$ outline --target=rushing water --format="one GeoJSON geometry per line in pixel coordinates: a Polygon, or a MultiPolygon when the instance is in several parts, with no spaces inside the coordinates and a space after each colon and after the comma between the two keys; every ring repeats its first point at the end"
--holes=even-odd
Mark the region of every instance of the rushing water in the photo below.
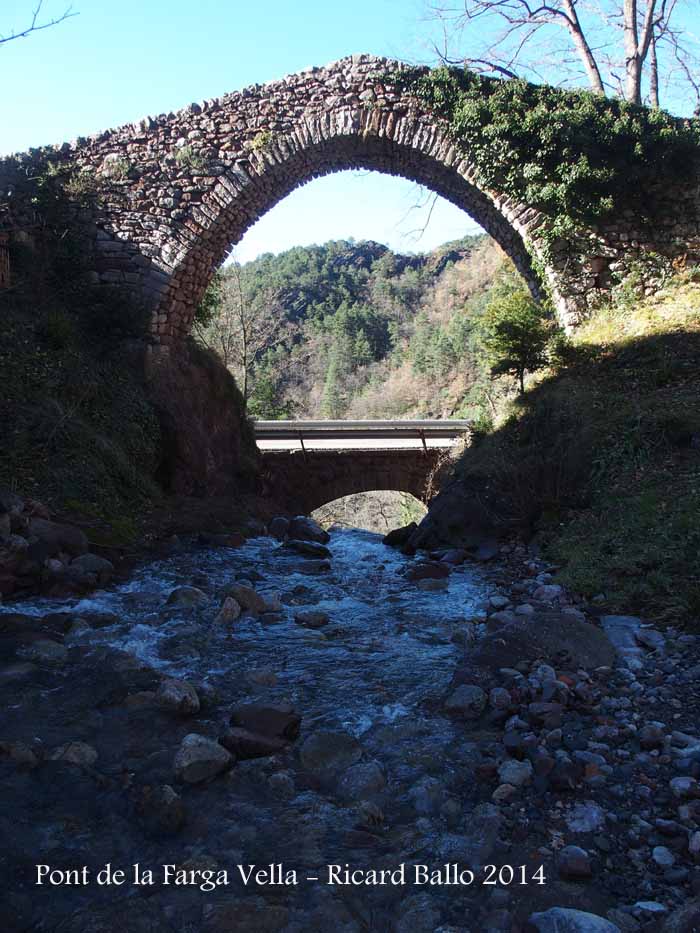
{"type": "MultiPolygon", "coordinates": [[[[401,575],[411,560],[383,545],[379,536],[359,530],[337,530],[331,535],[332,571],[316,575],[299,571],[305,560],[268,537],[250,540],[238,550],[189,547],[137,570],[128,582],[78,600],[39,599],[21,604],[21,612],[38,615],[63,612],[85,619],[89,626],[75,626],[66,643],[90,650],[106,646],[128,652],[160,672],[210,687],[219,698],[213,712],[202,714],[179,730],[215,734],[236,702],[291,703],[302,716],[302,737],[289,755],[238,763],[228,776],[189,792],[204,810],[181,838],[179,854],[204,854],[218,864],[282,862],[308,871],[333,862],[375,867],[417,858],[424,862],[468,860],[475,844],[472,820],[475,747],[466,729],[445,717],[441,703],[457,663],[483,613],[489,586],[480,569],[468,564],[453,570],[446,590],[427,593],[401,575]],[[357,818],[363,802],[337,792],[340,777],[311,779],[299,761],[298,746],[317,729],[349,733],[360,743],[362,760],[378,762],[387,784],[370,794],[370,820],[357,818]],[[232,623],[213,622],[225,589],[235,581],[248,581],[279,610],[256,619],[245,615],[232,623]],[[195,585],[208,594],[208,602],[193,609],[165,607],[167,595],[179,585],[195,585]],[[322,630],[311,630],[294,622],[294,612],[312,608],[326,612],[332,620],[322,630]]],[[[139,859],[163,862],[163,852],[140,843],[139,859]]],[[[313,904],[315,895],[309,890],[294,903],[313,904]]],[[[441,902],[450,892],[438,891],[430,895],[441,902]]],[[[397,896],[397,892],[373,892],[377,898],[397,896]]]]}

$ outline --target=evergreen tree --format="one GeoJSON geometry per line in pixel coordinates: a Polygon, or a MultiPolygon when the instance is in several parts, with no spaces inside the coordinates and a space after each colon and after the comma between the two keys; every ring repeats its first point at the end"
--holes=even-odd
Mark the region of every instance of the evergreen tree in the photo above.
{"type": "Polygon", "coordinates": [[[511,375],[517,379],[520,393],[524,394],[524,376],[526,372],[536,372],[548,363],[547,346],[553,332],[552,320],[546,317],[543,307],[535,301],[523,287],[497,295],[488,305],[483,319],[485,349],[492,376],[511,375]]]}
{"type": "Polygon", "coordinates": [[[342,392],[340,386],[340,365],[338,357],[338,353],[334,350],[331,355],[325,377],[321,408],[323,417],[332,420],[340,418],[343,412],[344,406],[344,401],[342,392]]]}

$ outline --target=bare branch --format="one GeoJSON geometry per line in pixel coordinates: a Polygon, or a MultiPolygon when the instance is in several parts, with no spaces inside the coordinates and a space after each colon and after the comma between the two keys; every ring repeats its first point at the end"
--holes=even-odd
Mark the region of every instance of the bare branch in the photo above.
{"type": "Polygon", "coordinates": [[[41,22],[40,17],[43,4],[43,0],[38,0],[37,4],[33,12],[30,24],[25,28],[17,32],[12,31],[7,35],[0,34],[0,45],[18,39],[24,38],[33,33],[55,26],[68,19],[77,16],[78,12],[73,10],[72,6],[68,6],[60,16],[41,22]]]}

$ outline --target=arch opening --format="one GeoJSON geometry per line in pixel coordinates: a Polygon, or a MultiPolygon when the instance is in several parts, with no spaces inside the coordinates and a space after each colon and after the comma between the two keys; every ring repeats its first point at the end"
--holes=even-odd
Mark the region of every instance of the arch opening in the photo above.
{"type": "Polygon", "coordinates": [[[446,146],[435,129],[424,150],[385,137],[359,133],[332,137],[312,145],[291,147],[288,140],[280,140],[270,152],[251,157],[248,171],[241,174],[224,173],[203,200],[199,213],[208,220],[198,232],[189,231],[186,239],[169,248],[176,256],[169,286],[156,314],[156,333],[165,342],[186,336],[190,329],[195,310],[216,270],[250,227],[291,192],[314,179],[349,169],[363,169],[404,178],[422,185],[461,209],[493,238],[510,258],[535,297],[541,297],[541,286],[525,242],[526,226],[517,220],[527,210],[519,206],[498,205],[493,198],[482,191],[467,177],[468,167],[462,162],[454,163],[454,154],[440,158],[439,153],[446,146]]]}
{"type": "Polygon", "coordinates": [[[355,493],[333,500],[317,508],[311,515],[325,527],[356,528],[384,535],[393,529],[421,520],[427,512],[425,504],[409,492],[394,490],[370,490],[365,492],[355,493]]]}

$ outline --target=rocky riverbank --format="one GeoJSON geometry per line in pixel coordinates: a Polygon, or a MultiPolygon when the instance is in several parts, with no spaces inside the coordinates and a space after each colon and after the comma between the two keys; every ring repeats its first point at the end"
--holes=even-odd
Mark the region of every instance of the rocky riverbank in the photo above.
{"type": "Polygon", "coordinates": [[[661,632],[634,618],[602,616],[551,582],[552,568],[521,545],[502,545],[477,564],[456,548],[406,558],[359,531],[327,534],[308,520],[270,522],[271,535],[244,542],[176,542],[171,556],[137,570],[129,581],[88,596],[39,598],[0,612],[0,666],[2,809],[3,930],[113,931],[306,931],[562,931],[689,931],[700,923],[700,743],[697,726],[700,638],[669,628],[661,632]],[[107,862],[130,873],[126,885],[36,885],[37,863],[63,873],[86,865],[93,879],[107,862]],[[328,864],[358,872],[353,883],[324,884],[328,864]],[[153,870],[154,884],[134,884],[133,864],[153,870]],[[396,883],[372,884],[369,872],[398,872],[396,883]],[[252,863],[262,874],[243,877],[252,863]]]}

